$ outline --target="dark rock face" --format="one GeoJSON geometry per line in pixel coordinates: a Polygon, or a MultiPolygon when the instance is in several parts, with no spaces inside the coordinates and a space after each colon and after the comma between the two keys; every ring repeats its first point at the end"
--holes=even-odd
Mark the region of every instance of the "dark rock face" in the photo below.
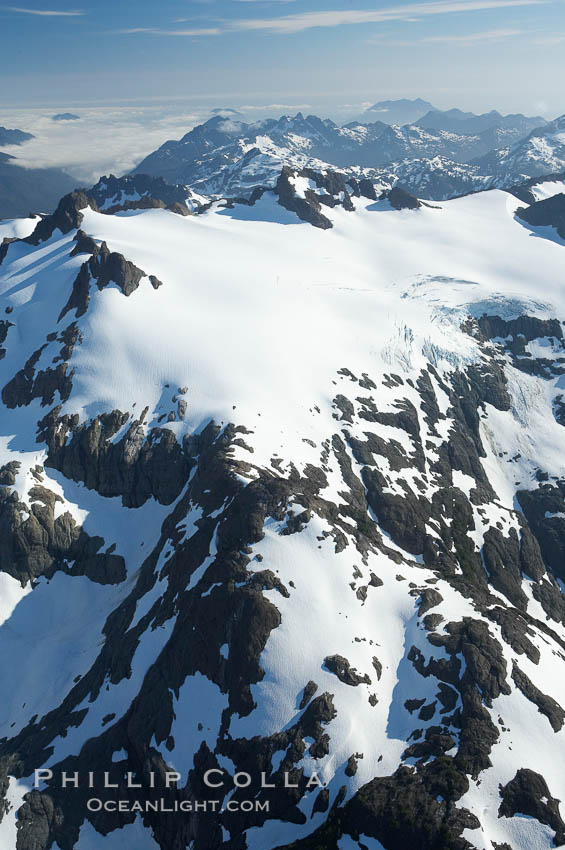
{"type": "Polygon", "coordinates": [[[4,357],[6,353],[6,349],[3,345],[6,341],[8,334],[9,329],[15,325],[8,320],[0,320],[0,360],[4,357]]]}
{"type": "MultiPolygon", "coordinates": [[[[295,172],[285,166],[282,170],[276,183],[274,190],[282,207],[295,213],[302,220],[322,229],[328,229],[333,227],[331,220],[320,211],[323,206],[331,208],[340,206],[351,213],[355,208],[351,196],[360,196],[359,185],[355,179],[347,178],[342,174],[331,171],[324,173],[308,168],[295,172]],[[295,176],[308,179],[315,185],[315,189],[307,188],[304,192],[304,197],[298,196],[292,181],[295,176]]],[[[362,181],[365,192],[372,191],[374,195],[374,189],[370,181],[362,181]]],[[[256,199],[253,194],[248,203],[253,204],[256,199]]],[[[262,187],[261,194],[268,189],[262,187]]]]}
{"type": "Polygon", "coordinates": [[[124,295],[129,296],[139,285],[141,279],[146,274],[118,253],[109,251],[104,241],[97,252],[93,255],[89,263],[89,269],[92,275],[96,279],[99,289],[103,288],[113,282],[117,284],[124,295]]]}
{"type": "Polygon", "coordinates": [[[53,403],[57,392],[61,402],[65,402],[71,394],[73,371],[68,369],[68,363],[75,345],[79,339],[80,334],[75,324],[70,324],[60,335],[56,340],[63,344],[57,359],[64,362],[59,362],[55,368],[50,367],[40,370],[35,369],[44,349],[48,347],[48,341],[28,359],[25,365],[2,390],[2,401],[9,409],[28,405],[36,398],[41,399],[42,407],[53,403]]]}
{"type": "Polygon", "coordinates": [[[562,515],[565,503],[565,482],[558,482],[557,485],[549,484],[541,484],[536,490],[518,491],[517,498],[521,507],[538,542],[545,562],[560,579],[565,580],[565,520],[562,515]]]}
{"type": "MultiPolygon", "coordinates": [[[[23,584],[42,575],[51,576],[58,570],[74,575],[85,575],[96,583],[115,584],[124,580],[126,572],[124,558],[112,553],[111,547],[105,552],[100,551],[104,544],[103,538],[91,538],[77,525],[68,512],[54,518],[55,504],[62,499],[43,486],[38,485],[30,490],[30,497],[34,500],[29,508],[20,502],[16,494],[0,486],[0,570],[19,580],[23,584]]],[[[15,484],[12,470],[0,469],[2,484],[15,484]]]]}
{"type": "Polygon", "coordinates": [[[560,193],[548,198],[532,203],[528,207],[518,209],[516,215],[521,219],[534,226],[549,226],[554,227],[561,238],[565,240],[565,193],[560,193]]]}
{"type": "Polygon", "coordinates": [[[104,496],[121,496],[126,507],[139,507],[152,497],[163,504],[170,504],[176,499],[187,480],[190,469],[190,463],[170,429],[154,428],[147,434],[143,422],[145,414],[131,423],[120,440],[113,442],[113,438],[131,417],[118,411],[103,415],[82,426],[72,417],[59,415],[60,408],[55,407],[40,423],[40,437],[48,446],[47,466],[57,469],[69,479],[80,482],[104,496]]]}
{"type": "Polygon", "coordinates": [[[374,186],[372,182],[365,178],[360,180],[358,185],[360,194],[367,198],[371,200],[376,200],[377,198],[374,186]]]}
{"type": "Polygon", "coordinates": [[[35,246],[50,238],[58,228],[65,235],[72,230],[80,227],[83,219],[82,210],[89,207],[98,212],[98,207],[93,199],[83,191],[76,190],[61,199],[54,213],[40,220],[32,234],[23,241],[35,246]]]}
{"type": "MultiPolygon", "coordinates": [[[[402,766],[393,776],[373,780],[365,786],[342,808],[333,807],[327,822],[309,837],[285,846],[284,850],[321,850],[337,846],[337,840],[342,835],[348,835],[358,842],[361,834],[376,839],[391,850],[403,850],[407,847],[423,850],[430,848],[443,848],[451,850],[467,850],[472,846],[459,835],[466,828],[476,828],[479,824],[478,820],[466,810],[453,807],[449,813],[444,803],[432,798],[423,778],[402,766]]],[[[428,771],[432,786],[435,782],[436,797],[445,787],[444,782],[450,772],[436,760],[428,771]]]]}
{"type": "Polygon", "coordinates": [[[497,528],[489,528],[484,537],[483,556],[485,568],[488,572],[490,581],[494,588],[504,594],[513,604],[517,608],[523,611],[527,610],[527,597],[520,587],[521,583],[522,562],[518,537],[514,529],[511,529],[509,538],[505,538],[497,528]]]}
{"type": "Polygon", "coordinates": [[[487,617],[500,626],[502,638],[519,655],[525,654],[527,658],[535,664],[539,664],[540,652],[530,639],[534,634],[523,614],[513,609],[504,608],[499,606],[493,608],[486,613],[487,617]]]}
{"type": "Polygon", "coordinates": [[[523,315],[511,320],[504,320],[497,316],[484,314],[477,321],[482,334],[487,339],[512,337],[512,350],[514,354],[523,354],[525,350],[525,344],[539,338],[554,337],[559,340],[563,339],[563,332],[561,323],[556,319],[543,320],[532,316],[523,315]]]}
{"type": "Polygon", "coordinates": [[[367,674],[362,676],[354,669],[352,669],[347,659],[340,655],[327,656],[324,660],[324,665],[328,670],[336,675],[343,683],[354,687],[362,683],[371,684],[371,680],[367,674]]]}
{"type": "Polygon", "coordinates": [[[427,588],[421,593],[418,609],[419,616],[423,616],[431,609],[440,604],[443,600],[443,598],[439,592],[432,588],[427,588]]]}
{"type": "Polygon", "coordinates": [[[529,678],[515,665],[512,672],[512,676],[517,686],[527,698],[537,706],[539,712],[547,717],[555,733],[562,728],[565,717],[565,712],[557,702],[557,701],[543,693],[537,688],[533,684],[529,678]]]}
{"type": "Polygon", "coordinates": [[[9,246],[12,242],[17,241],[15,238],[10,238],[4,237],[0,245],[0,267],[8,252],[9,246]]]}
{"type": "Polygon", "coordinates": [[[302,220],[322,229],[327,229],[332,227],[331,221],[320,212],[320,202],[312,195],[306,199],[298,197],[289,179],[292,174],[289,168],[284,167],[275,187],[275,191],[279,198],[279,203],[285,208],[295,213],[302,220]]]}
{"type": "MultiPolygon", "coordinates": [[[[142,278],[147,277],[146,273],[122,255],[116,252],[110,252],[105,242],[99,246],[91,239],[87,237],[79,230],[77,234],[77,243],[71,254],[90,253],[92,257],[82,265],[74,282],[71,294],[59,317],[59,322],[70,310],[75,310],[75,315],[77,319],[86,313],[90,299],[90,284],[92,278],[96,281],[99,290],[113,283],[117,286],[126,297],[130,296],[138,287],[142,278]]],[[[156,277],[150,274],[149,280],[155,290],[163,283],[156,277]]]]}
{"type": "Polygon", "coordinates": [[[433,675],[447,687],[459,692],[462,707],[450,717],[446,715],[443,719],[443,727],[429,727],[426,732],[426,742],[409,747],[406,755],[425,760],[431,755],[442,756],[453,747],[451,735],[447,734],[450,721],[459,731],[458,751],[450,762],[454,770],[476,777],[490,765],[489,752],[499,736],[485,705],[489,706],[498,695],[510,693],[505,662],[500,643],[492,637],[485,623],[477,620],[465,619],[460,623],[448,623],[445,634],[430,633],[428,637],[429,642],[436,646],[442,646],[448,654],[449,661],[431,659],[426,666],[421,651],[412,646],[408,657],[422,676],[433,675]],[[465,660],[465,669],[461,676],[462,666],[458,656],[465,660]]]}
{"type": "Polygon", "coordinates": [[[393,208],[398,210],[407,209],[419,209],[422,205],[420,201],[413,195],[397,184],[396,186],[387,193],[388,200],[393,208]]]}
{"type": "Polygon", "coordinates": [[[499,349],[502,349],[511,360],[513,367],[522,372],[549,380],[565,373],[565,341],[563,336],[562,323],[556,319],[541,320],[536,317],[522,315],[512,320],[503,320],[498,317],[484,315],[477,321],[477,332],[481,338],[493,340],[499,349]],[[543,340],[550,343],[559,352],[551,357],[533,357],[527,348],[527,344],[536,340],[543,340]]]}
{"type": "Polygon", "coordinates": [[[87,236],[83,231],[79,229],[76,234],[73,240],[76,244],[69,255],[73,257],[84,253],[87,254],[92,254],[96,253],[98,246],[95,240],[91,237],[87,236]]]}
{"type": "Polygon", "coordinates": [[[310,680],[305,687],[303,693],[299,706],[300,710],[304,709],[308,704],[318,689],[317,684],[311,680],[310,680]]]}
{"type": "Polygon", "coordinates": [[[325,190],[325,194],[318,194],[318,200],[330,206],[336,206],[341,203],[347,211],[353,211],[354,207],[351,201],[347,183],[345,178],[342,174],[331,171],[323,173],[306,168],[300,172],[300,176],[306,177],[314,182],[317,188],[325,190]],[[342,199],[338,200],[335,196],[342,195],[342,199]]]}
{"type": "Polygon", "coordinates": [[[168,209],[182,215],[188,215],[189,211],[186,202],[192,193],[185,186],[176,184],[170,184],[161,177],[153,177],[146,174],[134,174],[118,178],[113,175],[103,177],[89,190],[89,194],[95,201],[99,207],[103,207],[105,214],[112,214],[119,210],[158,208],[168,209]]]}
{"type": "Polygon", "coordinates": [[[559,813],[558,801],[553,798],[544,779],[538,774],[528,769],[519,769],[512,780],[500,789],[502,800],[499,811],[499,817],[511,817],[517,814],[527,815],[536,819],[541,823],[549,825],[556,833],[554,841],[555,846],[562,845],[565,841],[565,825],[559,813]]]}
{"type": "Polygon", "coordinates": [[[21,464],[17,461],[12,461],[0,467],[0,486],[13,486],[16,480],[16,476],[20,468],[21,464]]]}
{"type": "Polygon", "coordinates": [[[562,393],[554,398],[553,405],[553,410],[556,421],[561,425],[565,426],[565,402],[562,393]]]}

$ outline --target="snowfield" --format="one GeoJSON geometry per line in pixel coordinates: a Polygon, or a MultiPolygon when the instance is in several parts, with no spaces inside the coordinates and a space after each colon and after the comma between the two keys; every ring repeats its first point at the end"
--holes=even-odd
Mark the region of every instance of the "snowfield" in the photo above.
{"type": "Polygon", "coordinates": [[[331,212],[335,227],[327,233],[305,226],[275,203],[271,194],[255,206],[223,210],[217,204],[203,216],[183,218],[161,210],[119,214],[110,218],[87,209],[83,229],[167,283],[167,289],[152,290],[148,283],[130,301],[124,301],[117,289],[105,289],[91,312],[85,342],[75,355],[75,389],[66,409],[81,410],[93,399],[105,409],[149,406],[156,411],[164,384],[189,387],[187,421],[181,428],[195,428],[206,420],[229,421],[235,403],[238,420],[262,429],[258,414],[285,422],[284,411],[293,410],[292,425],[296,433],[311,425],[310,406],[327,400],[327,385],[339,367],[368,372],[373,367],[399,369],[407,356],[413,369],[424,363],[423,346],[434,344],[456,359],[467,359],[472,343],[460,335],[457,320],[474,301],[489,313],[489,301],[515,302],[516,316],[525,301],[541,317],[555,315],[561,302],[563,263],[561,247],[533,237],[512,215],[521,202],[503,192],[493,191],[442,203],[437,209],[393,211],[386,202],[367,202],[353,215],[341,210],[331,212]],[[397,328],[409,327],[415,340],[397,342],[397,328]],[[308,370],[291,369],[303,361],[308,370]]]}
{"type": "MultiPolygon", "coordinates": [[[[565,820],[565,732],[557,710],[526,696],[511,674],[516,664],[537,691],[564,707],[565,611],[541,602],[541,586],[560,596],[556,580],[519,570],[510,590],[487,559],[492,532],[519,545],[526,521],[538,528],[516,494],[537,489],[545,471],[554,490],[565,480],[564,424],[553,412],[565,391],[562,339],[554,333],[527,340],[525,354],[509,345],[519,338],[480,335],[465,326],[486,316],[510,323],[526,315],[544,323],[565,320],[565,250],[551,228],[530,228],[514,216],[523,201],[495,189],[414,209],[395,209],[389,201],[353,197],[354,209],[322,207],[333,226],[325,231],[300,220],[268,190],[253,206],[215,201],[199,215],[182,216],[165,209],[128,210],[110,215],[84,207],[80,230],[142,270],[139,286],[126,297],[116,278],[100,288],[91,273],[88,309],[60,316],[89,252],[72,255],[77,230],[54,233],[37,246],[21,240],[10,244],[0,269],[1,314],[8,326],[0,363],[0,387],[22,374],[15,401],[3,390],[0,425],[0,493],[17,493],[19,505],[0,500],[0,529],[15,542],[0,551],[1,760],[9,777],[9,810],[0,823],[1,850],[28,848],[39,814],[19,808],[34,781],[31,766],[83,770],[88,753],[108,754],[120,771],[167,765],[187,776],[205,752],[229,773],[256,763],[275,774],[282,764],[321,778],[329,794],[324,808],[309,791],[262,822],[223,818],[217,846],[270,850],[307,837],[333,817],[332,806],[351,806],[369,783],[391,777],[404,764],[404,782],[466,748],[470,689],[475,688],[477,716],[497,730],[476,773],[457,767],[468,782],[449,807],[437,789],[427,798],[420,850],[428,850],[428,811],[454,830],[446,849],[552,848],[559,816],[565,820]],[[170,499],[156,489],[140,504],[130,506],[116,482],[151,433],[172,452],[196,458],[170,499]],[[519,809],[501,817],[502,791],[522,768],[543,776],[558,815],[549,822],[519,809]],[[460,521],[438,494],[448,491],[468,507],[467,551],[481,563],[478,584],[463,585],[469,569],[458,539],[445,544],[445,561],[432,561],[429,542],[460,521]],[[102,542],[96,552],[124,560],[120,579],[101,578],[83,553],[48,535],[65,520],[102,542]],[[477,431],[456,412],[466,399],[455,377],[483,367],[502,370],[506,406],[491,388],[476,405],[477,431]],[[83,439],[79,460],[58,461],[43,418],[54,408],[63,454],[82,429],[117,410],[128,415],[108,437],[83,439]],[[76,321],[78,335],[65,359],[73,387],[43,393],[36,377],[57,367],[63,330],[76,321]],[[333,701],[314,733],[304,731],[309,708],[299,702],[309,681],[333,701]],[[488,632],[452,648],[449,626],[474,621],[488,632]],[[473,434],[447,472],[438,469],[458,428],[473,434]],[[51,564],[40,571],[30,554],[25,520],[38,529],[34,544],[51,564]],[[442,751],[418,752],[441,725],[449,740],[442,751]],[[215,454],[231,423],[242,427],[226,458],[215,454]],[[411,537],[426,503],[440,505],[426,517],[422,547],[411,537]],[[407,496],[402,534],[389,517],[389,507],[407,496]],[[240,531],[259,508],[264,513],[255,539],[240,531]],[[124,452],[104,473],[103,442],[124,452]],[[437,694],[441,681],[455,696],[441,714],[437,694]],[[516,366],[520,356],[543,364],[526,372],[516,366]],[[347,659],[349,672],[335,673],[333,656],[347,659]],[[271,625],[262,633],[250,598],[271,625]],[[42,487],[56,497],[49,520],[42,487]],[[218,425],[218,436],[206,443],[209,423],[218,425]],[[430,397],[422,391],[421,375],[429,375],[430,397]],[[142,436],[127,440],[136,421],[142,436]],[[468,826],[453,819],[467,809],[468,826]],[[482,676],[479,655],[492,666],[482,676]],[[515,629],[494,611],[507,611],[515,629]],[[476,438],[482,473],[474,464],[476,438]]],[[[210,848],[196,820],[174,839],[151,818],[92,818],[80,797],[71,814],[53,790],[62,813],[33,848],[210,848]]],[[[329,848],[399,850],[403,838],[382,816],[338,833],[329,848]]],[[[24,239],[35,221],[0,222],[0,237],[24,239]]],[[[539,183],[534,190],[536,201],[558,193],[560,183],[539,183]]],[[[303,200],[313,185],[298,176],[292,185],[303,200]]],[[[510,542],[498,560],[510,572],[510,542]]],[[[136,487],[156,473],[151,466],[136,478],[136,487]]],[[[542,518],[561,523],[558,507],[542,518]]],[[[537,796],[537,815],[552,805],[537,796]]]]}

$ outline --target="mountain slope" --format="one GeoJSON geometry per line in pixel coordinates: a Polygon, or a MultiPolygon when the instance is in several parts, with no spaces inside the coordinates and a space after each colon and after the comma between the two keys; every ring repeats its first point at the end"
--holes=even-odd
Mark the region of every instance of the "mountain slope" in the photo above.
{"type": "Polygon", "coordinates": [[[426,207],[400,193],[376,200],[365,183],[346,193],[338,177],[284,171],[272,190],[259,190],[249,202],[215,201],[186,216],[161,208],[119,210],[123,188],[103,179],[95,197],[75,192],[26,239],[3,244],[0,284],[2,294],[0,552],[4,625],[0,629],[3,712],[0,772],[9,805],[0,825],[2,846],[26,850],[127,846],[167,850],[380,847],[386,850],[550,847],[565,840],[563,812],[565,602],[563,596],[565,466],[563,448],[563,247],[514,215],[523,202],[497,190],[426,207]],[[88,808],[92,799],[126,801],[121,813],[88,808]],[[61,771],[79,774],[78,787],[61,788],[61,771]],[[35,768],[50,769],[39,788],[32,789],[35,768]],[[171,770],[180,773],[177,790],[164,787],[171,770]],[[135,807],[163,798],[168,809],[135,807]],[[119,787],[103,788],[104,770],[119,787]]]}
{"type": "Polygon", "coordinates": [[[16,129],[8,129],[0,125],[0,146],[16,145],[20,145],[34,138],[32,134],[16,129]]]}
{"type": "Polygon", "coordinates": [[[11,218],[27,215],[30,211],[36,213],[50,212],[55,208],[62,194],[73,189],[76,181],[63,171],[54,168],[28,169],[17,165],[17,159],[8,155],[0,153],[0,219],[11,218]]]}
{"type": "Polygon", "coordinates": [[[545,175],[539,178],[534,177],[512,187],[510,191],[517,197],[528,204],[543,200],[565,191],[565,171],[558,173],[545,175]]]}
{"type": "Polygon", "coordinates": [[[548,123],[542,116],[528,117],[521,114],[515,114],[503,115],[496,110],[479,115],[469,112],[464,112],[458,109],[451,109],[444,111],[432,110],[414,122],[421,127],[429,129],[446,130],[452,132],[472,135],[494,129],[514,131],[523,137],[534,130],[542,127],[548,123]]]}

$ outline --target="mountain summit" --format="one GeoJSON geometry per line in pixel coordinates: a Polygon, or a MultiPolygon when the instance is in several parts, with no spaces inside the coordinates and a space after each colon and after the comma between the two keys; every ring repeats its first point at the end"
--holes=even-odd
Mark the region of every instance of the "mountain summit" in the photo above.
{"type": "Polygon", "coordinates": [[[420,98],[411,100],[407,99],[389,100],[380,101],[367,108],[359,119],[362,121],[373,121],[378,120],[388,124],[394,124],[399,125],[415,123],[420,118],[429,112],[435,110],[435,107],[429,102],[420,98]]]}

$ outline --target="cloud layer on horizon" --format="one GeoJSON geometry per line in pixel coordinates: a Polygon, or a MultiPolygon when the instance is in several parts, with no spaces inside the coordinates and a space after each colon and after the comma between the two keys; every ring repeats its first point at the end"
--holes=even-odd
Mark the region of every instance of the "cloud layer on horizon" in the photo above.
{"type": "Polygon", "coordinates": [[[149,153],[171,138],[179,138],[203,119],[210,116],[210,110],[191,109],[186,107],[113,107],[77,108],[79,119],[71,122],[54,122],[52,118],[53,110],[0,109],[0,124],[24,129],[36,137],[22,146],[6,146],[1,150],[16,158],[18,165],[31,168],[55,167],[64,169],[77,179],[77,185],[91,186],[101,175],[112,173],[120,175],[129,171],[149,153]]]}

